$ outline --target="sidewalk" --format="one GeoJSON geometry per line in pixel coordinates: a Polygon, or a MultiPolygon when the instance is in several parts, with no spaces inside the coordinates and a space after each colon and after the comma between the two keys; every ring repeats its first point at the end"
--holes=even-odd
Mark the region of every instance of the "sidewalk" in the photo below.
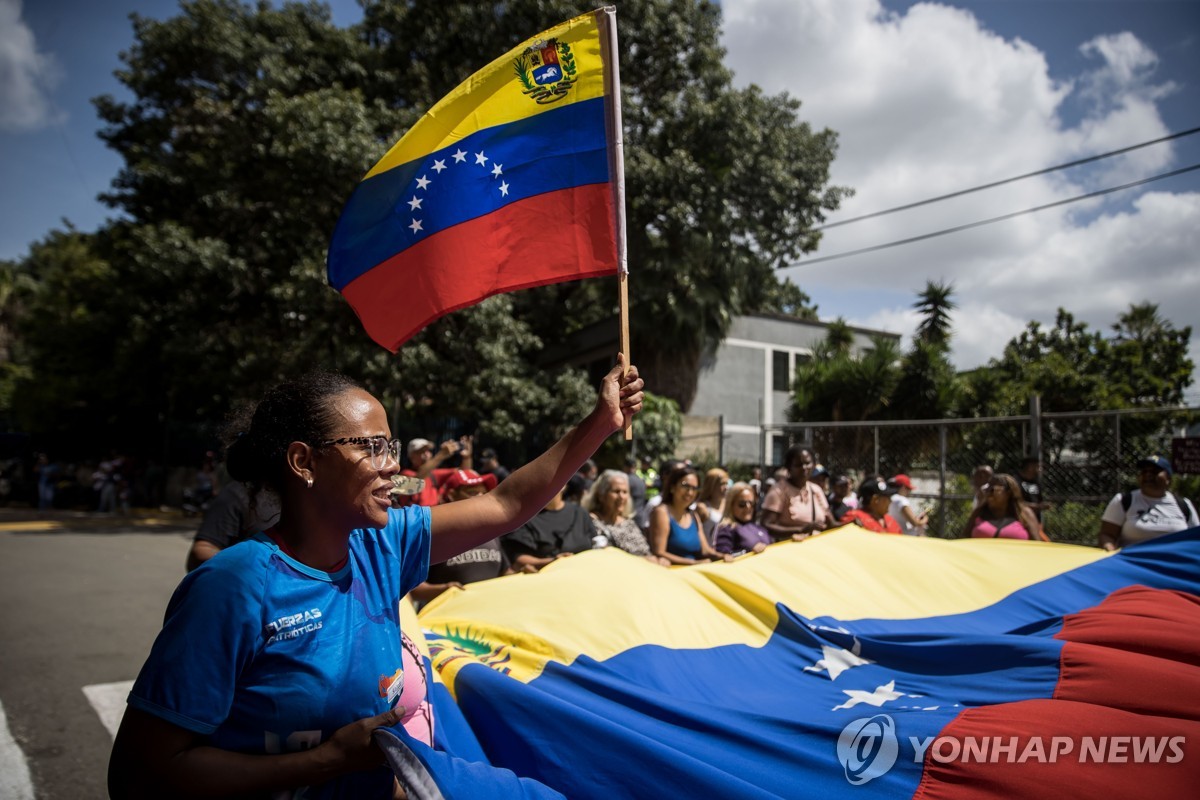
{"type": "Polygon", "coordinates": [[[133,528],[148,532],[173,532],[186,533],[195,531],[201,521],[199,516],[185,516],[181,510],[168,508],[161,509],[135,508],[127,515],[119,513],[104,513],[57,509],[45,511],[27,507],[0,507],[0,533],[11,532],[51,532],[60,531],[83,532],[99,532],[133,528]]]}

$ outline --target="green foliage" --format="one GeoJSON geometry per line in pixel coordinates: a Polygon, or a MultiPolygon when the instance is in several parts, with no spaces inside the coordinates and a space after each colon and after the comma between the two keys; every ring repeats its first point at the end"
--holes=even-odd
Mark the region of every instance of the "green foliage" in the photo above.
{"type": "MultiPolygon", "coordinates": [[[[281,378],[312,367],[339,369],[361,379],[384,400],[398,433],[477,432],[481,438],[533,446],[548,440],[592,406],[594,391],[575,370],[545,375],[536,364],[543,345],[616,313],[610,281],[585,281],[523,292],[450,315],[429,327],[394,357],[370,342],[347,305],[324,281],[324,252],[342,205],[363,174],[427,108],[472,73],[533,33],[592,7],[562,0],[520,0],[506,4],[365,1],[362,25],[339,30],[321,4],[183,0],[177,16],[161,21],[134,16],[134,41],[118,74],[131,98],[97,97],[103,139],[124,161],[105,199],[122,217],[95,234],[54,233],[14,270],[30,284],[0,324],[14,332],[13,363],[0,377],[0,403],[10,403],[15,425],[97,447],[113,441],[128,449],[186,461],[189,447],[212,444],[212,433],[227,410],[281,378]]],[[[620,8],[634,347],[642,370],[663,395],[690,402],[699,355],[723,336],[734,314],[760,311],[813,315],[808,295],[774,276],[774,268],[817,246],[814,228],[848,191],[826,185],[837,136],[802,124],[795,99],[733,88],[719,42],[720,6],[698,0],[637,0],[620,8]]],[[[639,427],[639,447],[661,458],[675,447],[678,410],[651,404],[639,427]]]]}
{"type": "Polygon", "coordinates": [[[1089,546],[1097,546],[1100,520],[1108,501],[1099,504],[1074,502],[1067,502],[1055,505],[1043,512],[1043,527],[1051,541],[1089,546]]]}
{"type": "Polygon", "coordinates": [[[915,336],[915,343],[938,346],[947,348],[951,338],[951,327],[950,314],[957,305],[953,299],[953,283],[928,281],[925,288],[918,296],[918,300],[913,306],[922,316],[922,320],[917,329],[915,336]]]}
{"type": "Polygon", "coordinates": [[[1178,329],[1159,315],[1156,304],[1133,304],[1113,327],[1115,334],[1112,339],[1080,322],[1064,309],[1059,309],[1054,327],[1047,329],[1034,321],[1007,345],[1002,356],[969,378],[969,387],[964,396],[967,410],[982,415],[1025,413],[1030,395],[1040,394],[1043,409],[1059,412],[1173,405],[1181,404],[1184,390],[1191,382],[1192,362],[1186,353],[1191,334],[1190,326],[1178,329]]]}
{"type": "MultiPolygon", "coordinates": [[[[682,434],[683,421],[678,404],[673,400],[646,392],[643,410],[635,419],[634,428],[637,457],[649,456],[654,464],[659,464],[665,459],[673,456],[682,434]]],[[[603,468],[623,469],[625,457],[630,453],[630,443],[626,441],[622,432],[618,432],[608,438],[598,452],[595,460],[603,468]]]]}
{"type": "MultiPolygon", "coordinates": [[[[890,405],[900,378],[898,347],[892,339],[876,336],[870,349],[859,355],[839,347],[835,339],[829,337],[817,348],[812,359],[797,366],[789,415],[791,421],[859,421],[878,418],[890,405]]],[[[839,336],[835,329],[830,329],[834,337],[839,336]]]]}
{"type": "Polygon", "coordinates": [[[949,360],[947,345],[918,339],[902,359],[899,378],[889,405],[888,416],[893,419],[938,419],[946,417],[956,404],[960,384],[955,369],[949,360]]]}
{"type": "Polygon", "coordinates": [[[829,324],[825,339],[810,361],[798,367],[790,413],[792,421],[860,421],[872,419],[935,419],[945,417],[954,406],[960,391],[960,384],[948,357],[950,336],[949,313],[955,306],[950,285],[930,282],[919,295],[915,306],[924,316],[910,350],[901,358],[894,341],[876,336],[871,350],[857,357],[852,350],[855,335],[842,317],[829,324]]]}

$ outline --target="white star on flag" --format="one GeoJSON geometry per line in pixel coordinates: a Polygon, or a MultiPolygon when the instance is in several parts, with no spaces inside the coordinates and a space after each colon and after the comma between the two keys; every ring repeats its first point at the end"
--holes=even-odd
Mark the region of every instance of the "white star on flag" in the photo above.
{"type": "Polygon", "coordinates": [[[460,149],[454,153],[453,157],[456,163],[464,162],[467,155],[468,154],[460,149]]]}
{"type": "Polygon", "coordinates": [[[482,151],[475,155],[477,165],[485,165],[488,160],[482,151]]]}
{"type": "Polygon", "coordinates": [[[420,208],[422,204],[423,200],[414,196],[408,203],[410,206],[410,210],[416,210],[420,208]]]}
{"type": "Polygon", "coordinates": [[[823,657],[812,666],[805,667],[803,671],[819,672],[826,669],[831,680],[836,680],[841,673],[853,667],[873,663],[871,660],[863,658],[852,652],[843,648],[837,648],[822,644],[823,657]]]}
{"type": "Polygon", "coordinates": [[[422,224],[420,220],[414,219],[409,227],[415,235],[416,231],[417,232],[422,230],[422,224]]]}
{"type": "Polygon", "coordinates": [[[440,174],[441,171],[447,168],[444,160],[439,159],[434,161],[433,169],[440,174]]]}
{"type": "Polygon", "coordinates": [[[874,706],[879,707],[888,702],[904,697],[905,695],[894,690],[895,680],[878,687],[872,692],[868,692],[861,690],[842,690],[850,698],[846,703],[836,706],[832,710],[848,709],[859,704],[864,703],[874,706]]]}
{"type": "Polygon", "coordinates": [[[499,187],[501,192],[502,196],[507,196],[508,192],[509,186],[506,182],[502,182],[499,187]]]}
{"type": "Polygon", "coordinates": [[[425,189],[431,182],[426,176],[422,176],[416,180],[419,189],[425,189]]]}
{"type": "Polygon", "coordinates": [[[496,163],[491,173],[498,178],[502,173],[502,164],[496,163]]]}

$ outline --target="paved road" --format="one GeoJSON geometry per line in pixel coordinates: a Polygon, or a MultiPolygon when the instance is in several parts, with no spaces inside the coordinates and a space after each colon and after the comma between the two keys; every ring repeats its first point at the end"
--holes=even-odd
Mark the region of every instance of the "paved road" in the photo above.
{"type": "Polygon", "coordinates": [[[17,519],[0,515],[0,723],[6,721],[10,740],[0,724],[0,800],[84,800],[107,797],[105,775],[114,727],[123,708],[124,697],[161,624],[166,603],[181,577],[193,525],[181,520],[139,521],[70,517],[44,522],[17,519]]]}

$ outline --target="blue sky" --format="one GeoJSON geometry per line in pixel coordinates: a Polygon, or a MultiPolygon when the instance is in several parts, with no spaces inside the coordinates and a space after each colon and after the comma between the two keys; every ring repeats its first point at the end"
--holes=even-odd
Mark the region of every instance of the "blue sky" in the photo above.
{"type": "MultiPolygon", "coordinates": [[[[839,132],[841,145],[832,176],[858,192],[831,221],[1050,166],[1200,125],[1200,0],[956,0],[934,4],[890,0],[725,0],[725,44],[738,84],[757,83],[771,92],[787,91],[802,101],[801,118],[839,132]]],[[[1156,301],[1175,323],[1199,328],[1200,172],[1115,195],[909,246],[784,272],[815,299],[823,316],[908,334],[915,324],[910,305],[928,278],[953,281],[961,307],[955,319],[955,361],[964,369],[984,362],[1031,319],[1051,321],[1060,304],[1095,326],[1107,327],[1130,302],[1156,301]]],[[[131,12],[158,19],[177,13],[177,0],[41,1],[0,0],[0,230],[0,258],[16,258],[66,219],[82,230],[94,230],[111,212],[97,201],[121,165],[96,137],[99,124],[89,98],[124,92],[112,74],[132,39],[131,12]]],[[[829,231],[815,256],[833,254],[999,215],[1200,162],[1199,135],[1118,158],[955,201],[829,231]]],[[[354,0],[332,2],[335,22],[346,25],[361,16],[354,0]]]]}

